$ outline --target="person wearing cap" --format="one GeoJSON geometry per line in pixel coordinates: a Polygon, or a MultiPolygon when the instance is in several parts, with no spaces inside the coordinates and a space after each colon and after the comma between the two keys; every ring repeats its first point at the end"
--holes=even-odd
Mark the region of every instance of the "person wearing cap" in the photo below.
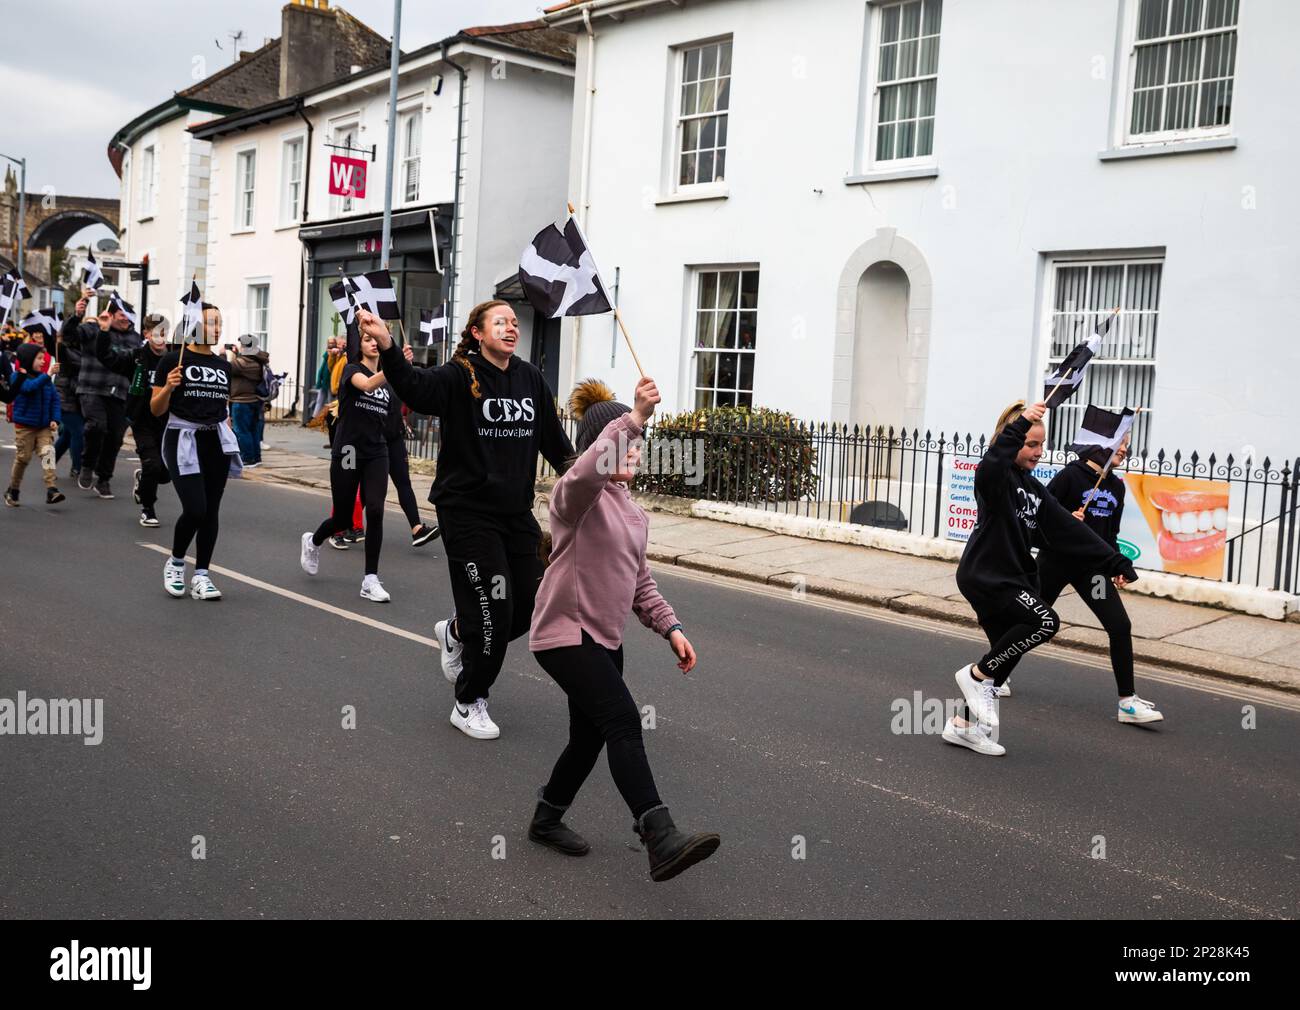
{"type": "Polygon", "coordinates": [[[651,877],[657,882],[667,880],[712,854],[721,843],[717,833],[688,835],[678,830],[660,797],[647,758],[641,731],[641,714],[623,679],[623,631],[629,612],[668,643],[683,674],[695,668],[696,654],[672,608],[659,592],[646,562],[649,520],[628,490],[641,456],[641,435],[661,397],[652,378],[644,377],[637,383],[634,408],[618,402],[605,384],[591,378],[580,384],[570,397],[570,412],[579,419],[575,441],[579,456],[553,487],[549,508],[552,547],[548,567],[539,588],[530,631],[529,647],[542,667],[567,695],[570,718],[569,741],[541,792],[529,830],[529,839],[575,857],[587,853],[589,844],[561,820],[604,749],[615,784],[634,818],[634,829],[648,852],[651,877]]]}
{"type": "Polygon", "coordinates": [[[83,490],[94,490],[101,499],[113,499],[110,483],[127,426],[126,403],[130,386],[129,379],[106,368],[95,355],[100,333],[108,331],[110,345],[114,350],[133,351],[143,343],[126,312],[117,303],[107,308],[94,320],[84,320],[88,300],[95,292],[85,289],[72,314],[65,320],[61,334],[62,340],[81,354],[81,366],[78,378],[77,391],[85,423],[83,461],[77,485],[83,490]]]}
{"type": "Polygon", "coordinates": [[[260,348],[257,337],[250,334],[240,336],[237,345],[227,346],[226,353],[231,365],[231,418],[245,469],[261,465],[261,445],[264,426],[264,403],[257,390],[269,361],[269,354],[260,348]]]}
{"type": "Polygon", "coordinates": [[[169,321],[161,314],[149,314],[143,319],[145,342],[135,350],[125,351],[113,346],[110,331],[101,331],[94,350],[99,363],[109,370],[126,378],[129,382],[126,409],[141,467],[133,472],[133,499],[141,509],[139,524],[145,527],[157,527],[159,522],[155,511],[158,487],[171,481],[162,456],[162,436],[166,421],[166,417],[155,417],[150,408],[152,389],[160,361],[167,352],[169,321]]]}

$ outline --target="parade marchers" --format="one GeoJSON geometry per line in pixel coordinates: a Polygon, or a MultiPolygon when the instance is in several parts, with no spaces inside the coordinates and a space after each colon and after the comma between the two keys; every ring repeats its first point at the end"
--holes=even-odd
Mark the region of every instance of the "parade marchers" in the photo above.
{"type": "MultiPolygon", "coordinates": [[[[669,879],[719,849],[718,834],[680,832],[660,797],[646,756],[639,710],[623,680],[622,628],[629,612],[666,640],[683,674],[696,667],[696,653],[672,608],[660,594],[646,562],[648,518],[628,491],[642,453],[640,436],[661,398],[652,378],[642,377],[629,408],[596,380],[586,380],[568,400],[578,424],[576,448],[563,431],[550,390],[538,368],[515,357],[519,323],[507,302],[489,301],[473,307],[451,360],[437,368],[416,368],[377,314],[356,310],[356,361],[322,361],[338,400],[330,406],[332,512],[316,530],[301,534],[300,565],[310,577],[319,571],[321,545],[365,541],[364,599],[383,603],[392,598],[377,577],[389,477],[409,487],[400,405],[441,419],[443,437],[429,500],[438,512],[439,527],[421,524],[413,499],[403,503],[416,545],[444,536],[455,612],[435,622],[442,671],[455,688],[450,723],[474,740],[500,737],[487,705],[510,642],[528,632],[530,650],[569,700],[570,738],[538,795],[528,837],[567,855],[583,856],[591,846],[561,819],[603,751],[658,881],[669,879]],[[549,504],[550,535],[545,541],[532,511],[539,454],[560,473],[549,504]]],[[[0,369],[18,448],[5,502],[17,508],[24,469],[39,456],[51,506],[65,501],[55,482],[56,444],[72,454],[79,487],[111,499],[110,480],[128,421],[142,461],[135,488],[143,525],[157,525],[154,504],[158,485],[170,481],[182,506],[162,578],[167,594],[187,596],[186,553],[195,544],[196,562],[187,595],[204,601],[222,598],[210,575],[225,482],[243,467],[231,416],[232,363],[214,351],[221,339],[221,312],[205,302],[194,326],[177,326],[178,349],[166,351],[167,320],[147,316],[143,341],[120,308],[84,323],[85,297],[63,328],[52,366],[42,345],[20,334],[7,342],[0,369]],[[68,423],[75,385],[75,405],[85,421],[84,448],[78,446],[79,422],[68,423]]],[[[943,740],[990,757],[1006,753],[998,742],[999,704],[1016,663],[1060,628],[1051,605],[1066,583],[1078,588],[1109,634],[1122,723],[1150,723],[1164,717],[1135,692],[1128,621],[1117,590],[1138,576],[1115,546],[1124,494],[1106,482],[1113,454],[1084,452],[1045,489],[1031,474],[1043,451],[1048,402],[1016,402],[1004,411],[974,479],[979,518],[956,575],[989,640],[989,652],[954,675],[966,705],[944,728],[943,740]]]]}

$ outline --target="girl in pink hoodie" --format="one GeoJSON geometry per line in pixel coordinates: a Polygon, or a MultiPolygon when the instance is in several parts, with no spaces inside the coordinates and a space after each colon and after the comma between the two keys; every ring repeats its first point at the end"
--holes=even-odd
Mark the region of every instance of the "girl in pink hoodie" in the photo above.
{"type": "Polygon", "coordinates": [[[552,543],[550,562],[538,592],[530,633],[530,648],[543,668],[569,696],[570,738],[540,796],[529,832],[530,839],[568,855],[585,855],[591,846],[561,819],[605,747],[613,779],[634,817],[634,828],[648,851],[652,880],[665,881],[712,854],[721,843],[717,833],[686,834],[677,830],[656,789],[643,744],[640,712],[623,680],[622,630],[629,610],[669,643],[684,674],[694,668],[696,655],[672,609],[659,592],[647,566],[648,516],[633,500],[628,487],[641,456],[641,433],[660,398],[653,379],[642,378],[636,388],[634,408],[616,402],[610,389],[594,379],[578,385],[570,399],[570,410],[580,421],[575,442],[579,456],[554,487],[549,508],[552,543]]]}

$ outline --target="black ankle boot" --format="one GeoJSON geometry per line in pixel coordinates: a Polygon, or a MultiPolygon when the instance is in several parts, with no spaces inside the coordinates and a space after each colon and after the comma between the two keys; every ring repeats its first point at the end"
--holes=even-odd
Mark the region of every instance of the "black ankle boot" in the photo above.
{"type": "Polygon", "coordinates": [[[709,857],[720,846],[720,836],[715,833],[699,833],[688,836],[677,829],[667,808],[661,805],[648,811],[639,818],[634,827],[648,853],[651,877],[658,883],[673,878],[692,865],[709,857]]]}
{"type": "Polygon", "coordinates": [[[528,831],[529,839],[569,856],[582,856],[588,853],[590,845],[583,837],[563,823],[561,818],[566,808],[553,805],[542,799],[539,790],[539,800],[528,831]]]}

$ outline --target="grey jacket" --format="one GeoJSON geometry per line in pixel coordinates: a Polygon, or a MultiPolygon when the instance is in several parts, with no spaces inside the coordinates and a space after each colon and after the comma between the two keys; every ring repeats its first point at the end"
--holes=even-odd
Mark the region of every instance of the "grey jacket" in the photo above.
{"type": "MultiPolygon", "coordinates": [[[[114,373],[104,366],[96,356],[96,345],[100,332],[99,324],[95,320],[80,322],[81,317],[72,316],[63,324],[62,339],[72,349],[81,353],[81,359],[77,390],[80,395],[93,394],[109,396],[125,401],[131,382],[130,377],[114,373]]],[[[133,329],[124,332],[112,331],[111,342],[114,349],[121,351],[132,351],[141,346],[143,342],[142,337],[133,329]]]]}

